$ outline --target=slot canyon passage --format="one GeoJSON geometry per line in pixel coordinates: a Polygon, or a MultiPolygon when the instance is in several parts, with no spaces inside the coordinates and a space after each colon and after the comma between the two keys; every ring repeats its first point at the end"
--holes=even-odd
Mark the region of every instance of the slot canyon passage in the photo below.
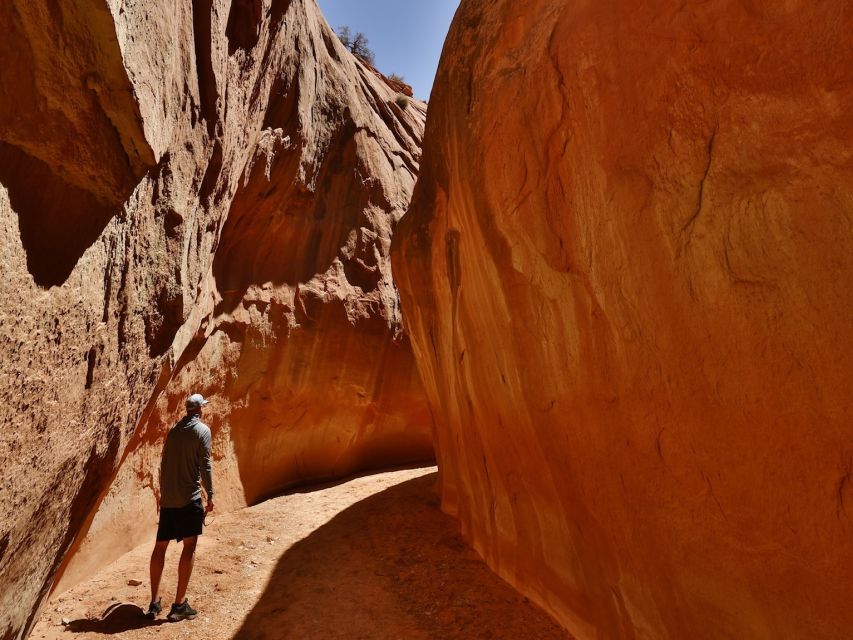
{"type": "Polygon", "coordinates": [[[200,576],[213,577],[253,558],[265,585],[243,578],[238,596],[263,591],[236,626],[211,620],[124,630],[126,637],[175,637],[218,625],[241,637],[265,637],[257,621],[305,608],[340,623],[335,637],[375,637],[347,619],[346,612],[400,613],[387,637],[786,638],[853,638],[853,292],[853,6],[847,0],[764,2],[741,0],[674,1],[462,0],[449,33],[428,108],[345,51],[312,0],[9,0],[0,5],[0,267],[0,385],[5,401],[0,409],[0,638],[12,640],[57,621],[50,595],[81,594],[147,599],[124,585],[130,568],[145,577],[144,544],[153,538],[160,448],[189,391],[209,395],[219,522],[201,539],[200,576]],[[439,466],[361,478],[308,493],[281,493],[298,485],[435,459],[439,466]],[[229,540],[244,550],[221,567],[214,560],[229,540]],[[99,591],[89,579],[99,571],[116,582],[99,591]]]}

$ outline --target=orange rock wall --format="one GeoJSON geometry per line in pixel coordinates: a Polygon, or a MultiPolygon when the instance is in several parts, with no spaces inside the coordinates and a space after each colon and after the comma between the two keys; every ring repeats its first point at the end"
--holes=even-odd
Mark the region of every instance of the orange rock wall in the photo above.
{"type": "Polygon", "coordinates": [[[460,517],[465,534],[495,570],[550,611],[578,638],[844,638],[853,636],[850,568],[853,564],[853,292],[853,7],[844,1],[775,3],[715,0],[703,3],[462,0],[444,51],[430,107],[421,173],[409,213],[395,235],[394,268],[419,367],[436,417],[444,508],[460,517]]]}
{"type": "Polygon", "coordinates": [[[401,334],[399,304],[391,276],[389,248],[394,227],[409,203],[418,166],[426,106],[414,100],[404,112],[393,102],[397,94],[345,52],[312,0],[120,2],[116,0],[10,1],[0,7],[2,86],[0,97],[0,313],[0,389],[4,398],[0,439],[0,583],[0,638],[23,638],[61,574],[70,585],[154,533],[160,446],[190,389],[210,396],[219,509],[239,507],[292,484],[432,457],[429,413],[409,345],[401,334]]]}

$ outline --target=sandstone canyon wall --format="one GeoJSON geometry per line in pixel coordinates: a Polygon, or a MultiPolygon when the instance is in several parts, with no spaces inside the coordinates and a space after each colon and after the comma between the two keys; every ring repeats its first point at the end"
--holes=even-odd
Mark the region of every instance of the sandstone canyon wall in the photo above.
{"type": "Polygon", "coordinates": [[[466,535],[495,570],[549,610],[578,638],[853,638],[853,482],[853,250],[853,5],[846,1],[769,3],[733,0],[683,3],[463,0],[448,37],[430,105],[421,173],[409,213],[397,231],[393,256],[406,322],[436,419],[444,508],[460,517],[466,535]]]}
{"type": "Polygon", "coordinates": [[[388,258],[392,230],[406,209],[418,167],[426,105],[413,99],[405,111],[395,104],[396,91],[345,52],[311,0],[202,0],[131,2],[126,0],[14,1],[0,5],[2,88],[0,96],[0,340],[3,426],[0,437],[0,638],[23,638],[60,574],[82,577],[153,531],[156,520],[156,476],[162,439],[190,389],[210,396],[219,508],[238,507],[297,482],[341,475],[364,468],[432,457],[429,413],[409,347],[400,330],[400,313],[388,258]]]}

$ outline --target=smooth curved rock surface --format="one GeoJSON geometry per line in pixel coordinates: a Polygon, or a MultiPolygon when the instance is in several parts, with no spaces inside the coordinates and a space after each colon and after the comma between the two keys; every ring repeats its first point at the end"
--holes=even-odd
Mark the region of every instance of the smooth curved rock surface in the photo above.
{"type": "Polygon", "coordinates": [[[210,396],[220,510],[243,505],[291,484],[432,457],[429,413],[407,340],[401,335],[399,305],[390,274],[390,235],[409,202],[418,166],[426,105],[413,100],[404,112],[394,102],[397,92],[345,52],[312,0],[142,2],[83,0],[59,3],[13,1],[0,7],[2,92],[0,99],[0,337],[3,428],[0,432],[0,559],[0,638],[23,638],[61,574],[69,584],[105,564],[154,531],[160,446],[189,389],[210,396]]]}
{"type": "Polygon", "coordinates": [[[501,575],[548,609],[578,638],[841,638],[853,635],[850,568],[853,564],[853,422],[853,199],[853,7],[846,1],[656,3],[462,0],[445,48],[430,106],[422,169],[410,210],[395,236],[394,265],[408,329],[436,418],[444,507],[460,517],[467,537],[501,575]]]}

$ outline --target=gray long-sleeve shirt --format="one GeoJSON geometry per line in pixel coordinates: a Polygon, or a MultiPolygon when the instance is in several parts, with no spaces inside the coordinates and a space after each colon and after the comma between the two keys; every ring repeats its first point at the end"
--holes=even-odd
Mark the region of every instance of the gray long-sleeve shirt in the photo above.
{"type": "Polygon", "coordinates": [[[195,415],[187,415],[172,427],[167,436],[162,457],[160,475],[161,508],[177,508],[182,507],[201,497],[201,484],[203,483],[209,501],[213,501],[211,450],[211,430],[195,415]]]}

